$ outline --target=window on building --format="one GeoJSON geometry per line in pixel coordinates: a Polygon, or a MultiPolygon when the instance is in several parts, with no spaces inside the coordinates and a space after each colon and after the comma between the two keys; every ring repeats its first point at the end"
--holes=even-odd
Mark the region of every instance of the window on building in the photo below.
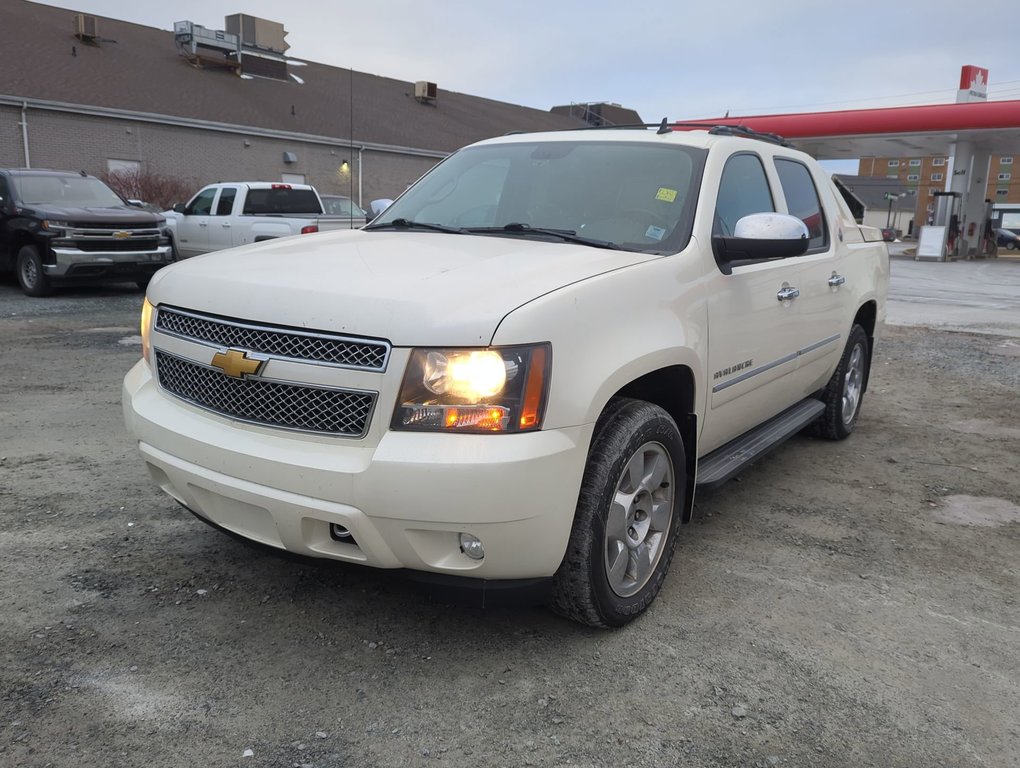
{"type": "Polygon", "coordinates": [[[907,177],[907,181],[910,182],[915,182],[919,181],[919,174],[909,174],[907,177]]]}
{"type": "Polygon", "coordinates": [[[910,167],[920,167],[922,163],[921,159],[910,159],[909,164],[910,167]]]}
{"type": "Polygon", "coordinates": [[[998,176],[998,180],[1001,181],[1009,181],[1011,178],[1011,173],[999,173],[998,176]]]}
{"type": "Polygon", "coordinates": [[[934,188],[930,188],[929,190],[928,188],[928,196],[930,197],[934,197],[935,193],[936,190],[934,188]]]}
{"type": "Polygon", "coordinates": [[[809,251],[827,248],[827,230],[825,224],[825,217],[820,205],[819,197],[810,173],[805,165],[796,161],[777,158],[775,164],[790,214],[801,219],[807,227],[810,238],[809,251]]]}
{"type": "Polygon", "coordinates": [[[1007,189],[997,189],[996,192],[996,196],[1000,197],[1004,197],[1008,196],[1009,190],[1007,189]]]}
{"type": "Polygon", "coordinates": [[[306,177],[304,174],[290,173],[281,173],[281,182],[291,184],[306,184],[306,177]]]}
{"type": "Polygon", "coordinates": [[[129,174],[139,173],[141,170],[141,162],[134,160],[112,159],[107,159],[106,164],[108,173],[129,174]]]}
{"type": "Polygon", "coordinates": [[[931,173],[931,181],[935,182],[944,181],[944,174],[940,172],[938,173],[931,173]]]}
{"type": "Polygon", "coordinates": [[[1013,165],[1013,156],[1001,156],[1000,159],[1000,165],[1013,165]]]}
{"type": "Polygon", "coordinates": [[[892,168],[897,167],[899,167],[900,163],[901,162],[897,159],[898,160],[889,160],[888,163],[888,167],[892,168]]]}
{"type": "Polygon", "coordinates": [[[887,179],[897,179],[899,178],[897,174],[887,174],[887,179]]]}
{"type": "Polygon", "coordinates": [[[932,159],[932,165],[938,167],[946,165],[946,158],[941,157],[937,157],[932,159]]]}

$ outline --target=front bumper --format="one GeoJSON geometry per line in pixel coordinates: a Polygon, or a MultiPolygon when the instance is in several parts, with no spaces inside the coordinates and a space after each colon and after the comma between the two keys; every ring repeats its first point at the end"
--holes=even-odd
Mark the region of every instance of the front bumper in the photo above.
{"type": "Polygon", "coordinates": [[[491,580],[544,578],[554,574],[562,559],[570,532],[593,425],[513,435],[456,435],[384,431],[378,440],[357,440],[296,434],[240,423],[195,408],[160,391],[147,364],[141,361],[125,377],[123,392],[124,418],[156,483],[184,506],[221,527],[255,541],[307,556],[337,559],[382,568],[398,568],[491,580]],[[482,539],[486,557],[476,562],[459,549],[459,532],[470,533],[482,539]],[[354,541],[337,541],[330,536],[331,522],[349,529],[354,541]]]}
{"type": "Polygon", "coordinates": [[[53,263],[43,264],[43,270],[47,277],[54,279],[68,279],[95,278],[116,276],[128,279],[136,277],[149,276],[172,261],[172,247],[167,245],[144,251],[85,251],[74,248],[51,248],[53,263]]]}

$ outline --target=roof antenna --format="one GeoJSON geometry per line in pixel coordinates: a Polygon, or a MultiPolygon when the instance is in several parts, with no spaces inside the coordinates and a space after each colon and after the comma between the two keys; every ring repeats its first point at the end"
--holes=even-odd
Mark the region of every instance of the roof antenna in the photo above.
{"type": "Polygon", "coordinates": [[[667,134],[672,132],[672,129],[668,125],[668,118],[664,117],[656,133],[659,135],[667,134]]]}

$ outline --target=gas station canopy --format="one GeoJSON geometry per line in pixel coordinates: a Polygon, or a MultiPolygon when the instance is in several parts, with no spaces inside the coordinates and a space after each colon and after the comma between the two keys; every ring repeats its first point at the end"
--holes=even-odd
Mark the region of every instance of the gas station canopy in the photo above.
{"type": "Polygon", "coordinates": [[[850,159],[862,157],[887,157],[952,155],[954,144],[970,141],[975,151],[993,154],[1014,154],[1020,146],[1020,100],[977,103],[962,103],[859,110],[723,118],[682,122],[675,126],[676,131],[721,125],[739,126],[758,131],[778,134],[817,159],[850,159]]]}

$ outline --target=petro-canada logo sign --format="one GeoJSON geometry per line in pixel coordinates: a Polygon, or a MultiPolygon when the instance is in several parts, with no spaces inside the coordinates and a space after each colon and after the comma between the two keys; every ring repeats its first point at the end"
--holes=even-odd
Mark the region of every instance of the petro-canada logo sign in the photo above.
{"type": "Polygon", "coordinates": [[[989,73],[987,69],[971,65],[966,65],[961,68],[960,88],[958,92],[957,102],[987,101],[987,95],[988,77],[989,73]]]}

